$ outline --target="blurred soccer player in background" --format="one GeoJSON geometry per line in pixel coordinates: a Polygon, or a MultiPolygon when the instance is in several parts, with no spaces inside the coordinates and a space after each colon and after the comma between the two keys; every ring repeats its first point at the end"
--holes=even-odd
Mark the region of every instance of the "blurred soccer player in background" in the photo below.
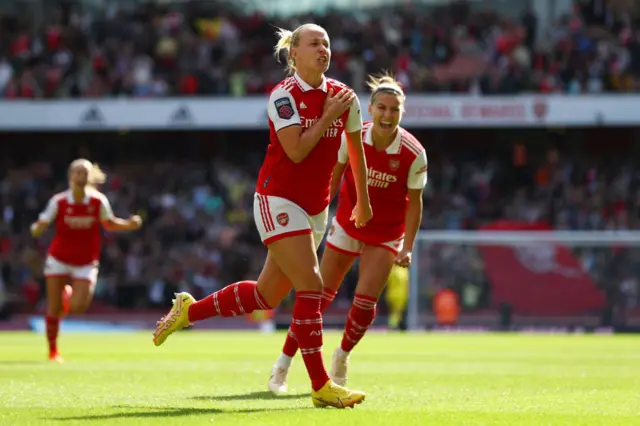
{"type": "Polygon", "coordinates": [[[142,220],[138,215],[127,219],[121,219],[114,216],[111,206],[106,196],[97,190],[96,186],[105,182],[106,176],[98,166],[85,159],[77,159],[70,164],[68,172],[69,189],[52,197],[38,219],[31,227],[31,234],[37,239],[53,223],[55,227],[55,236],[49,248],[44,269],[46,280],[47,308],[45,321],[49,350],[49,360],[63,362],[57,347],[57,340],[61,318],[69,313],[83,313],[88,309],[92,301],[99,269],[99,261],[102,243],[102,229],[113,232],[123,232],[137,230],[142,224],[142,220]]]}

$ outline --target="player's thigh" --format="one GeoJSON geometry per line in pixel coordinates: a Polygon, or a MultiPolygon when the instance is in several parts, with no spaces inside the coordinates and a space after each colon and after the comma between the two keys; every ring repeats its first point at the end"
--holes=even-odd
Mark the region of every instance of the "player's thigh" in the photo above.
{"type": "Polygon", "coordinates": [[[317,251],[321,244],[327,229],[328,217],[328,206],[322,213],[309,217],[309,223],[311,227],[314,240],[314,245],[317,253],[317,251]]]}
{"type": "Polygon", "coordinates": [[[273,241],[268,247],[269,251],[275,262],[297,291],[310,291],[321,292],[323,288],[323,282],[319,271],[319,267],[313,237],[311,233],[295,235],[273,241]]]}
{"type": "MultiPolygon", "coordinates": [[[[312,221],[305,211],[291,201],[278,197],[255,194],[254,199],[254,215],[256,226],[264,245],[268,248],[270,256],[283,274],[288,278],[295,289],[305,291],[322,291],[322,280],[320,276],[313,231],[312,221]]],[[[268,287],[275,284],[267,284],[268,287]]],[[[264,284],[263,289],[267,291],[264,284]]]]}
{"type": "Polygon", "coordinates": [[[271,252],[268,252],[264,266],[257,281],[258,290],[260,294],[271,308],[277,307],[284,298],[289,293],[292,288],[291,280],[285,275],[277,264],[271,252]]]}
{"type": "Polygon", "coordinates": [[[349,271],[357,257],[351,254],[346,254],[327,245],[322,256],[320,264],[320,273],[322,277],[324,287],[336,291],[339,289],[346,275],[349,271]]]}
{"type": "Polygon", "coordinates": [[[62,307],[62,291],[65,285],[69,283],[71,272],[71,267],[50,256],[45,259],[44,274],[46,281],[46,286],[47,302],[49,314],[55,314],[59,313],[62,307]]]}
{"type": "Polygon", "coordinates": [[[93,298],[98,275],[98,263],[93,263],[88,265],[80,266],[72,268],[71,281],[73,289],[70,304],[71,312],[76,313],[84,312],[89,306],[93,298]]]}
{"type": "Polygon", "coordinates": [[[356,289],[356,293],[372,297],[379,298],[385,286],[395,261],[396,255],[394,252],[385,247],[369,245],[365,245],[360,259],[359,270],[359,277],[356,289]]]}
{"type": "Polygon", "coordinates": [[[334,290],[338,289],[355,260],[360,254],[364,244],[348,235],[334,217],[327,236],[326,247],[322,257],[320,268],[321,273],[325,287],[334,290]]]}
{"type": "Polygon", "coordinates": [[[48,315],[54,315],[58,313],[62,310],[62,292],[65,285],[69,282],[68,278],[60,277],[46,277],[47,311],[48,315]]]}

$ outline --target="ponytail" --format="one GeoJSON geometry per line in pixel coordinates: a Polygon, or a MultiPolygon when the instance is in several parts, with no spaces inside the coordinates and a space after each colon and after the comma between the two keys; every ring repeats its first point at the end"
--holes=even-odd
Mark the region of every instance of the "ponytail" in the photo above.
{"type": "Polygon", "coordinates": [[[82,159],[77,159],[72,162],[69,167],[69,171],[76,167],[81,166],[86,168],[88,172],[87,187],[95,189],[97,185],[105,184],[107,177],[107,175],[103,172],[99,166],[86,159],[82,159]]]}
{"type": "Polygon", "coordinates": [[[298,46],[302,31],[309,29],[319,30],[326,33],[325,29],[317,25],[308,23],[300,26],[293,31],[288,30],[276,27],[277,28],[276,35],[278,40],[274,48],[274,55],[279,63],[280,61],[282,51],[286,52],[286,71],[291,74],[297,71],[296,67],[295,60],[291,54],[291,49],[298,46]]]}
{"type": "Polygon", "coordinates": [[[367,84],[371,91],[370,103],[374,103],[376,96],[380,93],[388,93],[400,97],[402,105],[404,105],[404,101],[406,97],[401,85],[394,77],[391,73],[385,72],[377,76],[370,75],[367,84]]]}

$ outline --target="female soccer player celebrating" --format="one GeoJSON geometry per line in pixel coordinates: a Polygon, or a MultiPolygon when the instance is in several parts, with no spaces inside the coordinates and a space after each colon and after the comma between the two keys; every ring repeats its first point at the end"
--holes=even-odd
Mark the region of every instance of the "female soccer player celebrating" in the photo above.
{"type": "MultiPolygon", "coordinates": [[[[385,75],[379,78],[371,77],[368,85],[372,90],[369,107],[369,111],[373,121],[364,124],[362,131],[368,174],[368,185],[374,216],[365,228],[358,228],[348,220],[355,201],[356,191],[354,177],[348,167],[344,143],[340,150],[332,181],[332,196],[336,193],[344,176],[339,196],[337,213],[332,222],[320,268],[325,287],[322,297],[321,310],[330,304],[356,257],[360,256],[359,277],[353,302],[348,315],[341,345],[333,354],[331,377],[334,382],[342,385],[346,383],[348,355],[375,319],[376,305],[394,264],[409,267],[415,237],[420,225],[422,216],[422,192],[427,180],[427,160],[424,148],[409,132],[399,126],[404,108],[405,96],[400,86],[392,77],[385,75]]],[[[281,356],[273,368],[268,386],[270,390],[277,393],[287,391],[286,379],[291,361],[298,348],[297,333],[289,331],[281,356]]]]}
{"type": "Polygon", "coordinates": [[[245,281],[232,284],[198,302],[189,293],[179,293],[170,312],[159,322],[154,335],[154,343],[160,346],[171,333],[196,321],[215,316],[228,317],[276,307],[293,286],[296,291],[291,330],[297,337],[312,386],[312,400],[315,406],[349,407],[361,402],[365,396],[362,392],[348,390],[332,382],[325,369],[322,357],[322,319],[320,308],[323,287],[316,252],[326,228],[332,174],[343,136],[346,131],[346,154],[353,171],[353,205],[347,221],[359,230],[372,216],[366,184],[366,165],[362,146],[360,106],[352,90],[341,83],[323,76],[329,66],[331,54],[328,35],[323,28],[313,24],[305,24],[293,31],[280,30],[275,53],[286,52],[288,68],[294,74],[277,85],[270,95],[268,103],[270,142],[258,179],[254,201],[254,218],[262,240],[268,250],[266,262],[257,282],[245,281]]]}
{"type": "Polygon", "coordinates": [[[60,318],[68,313],[81,313],[87,310],[91,303],[98,274],[98,265],[101,249],[102,226],[106,231],[117,232],[137,230],[143,222],[138,215],[126,220],[115,217],[108,200],[95,186],[105,182],[106,176],[98,166],[85,159],[77,159],[71,163],[68,170],[69,190],[55,195],[49,201],[46,208],[31,227],[31,233],[37,239],[51,223],[55,224],[56,234],[49,248],[44,270],[47,296],[46,329],[49,346],[49,359],[58,362],[64,361],[57,350],[57,340],[60,318]]]}

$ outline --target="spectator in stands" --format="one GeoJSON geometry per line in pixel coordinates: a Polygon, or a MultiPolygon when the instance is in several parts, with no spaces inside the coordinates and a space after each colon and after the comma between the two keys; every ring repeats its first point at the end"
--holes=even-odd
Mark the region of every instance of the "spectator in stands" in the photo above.
{"type": "MultiPolygon", "coordinates": [[[[498,94],[538,91],[544,93],[576,93],[610,91],[634,91],[640,89],[640,29],[635,24],[637,17],[626,1],[610,1],[605,8],[596,7],[600,2],[578,2],[571,14],[550,25],[549,31],[539,32],[541,21],[532,8],[527,8],[519,20],[511,19],[497,11],[475,11],[464,1],[453,2],[426,12],[412,9],[392,11],[379,18],[372,16],[360,21],[338,12],[315,18],[319,24],[329,25],[336,36],[333,43],[334,57],[330,73],[360,90],[366,73],[392,68],[409,92],[466,92],[498,94]]],[[[282,71],[269,57],[273,40],[273,28],[266,17],[256,13],[247,15],[237,10],[227,10],[220,4],[212,11],[205,3],[193,2],[183,6],[177,2],[161,7],[150,4],[121,8],[118,4],[105,3],[106,9],[91,9],[81,1],[48,12],[39,33],[26,26],[16,17],[7,36],[10,41],[3,49],[9,56],[0,60],[0,94],[10,98],[95,97],[114,96],[158,97],[171,96],[222,95],[240,96],[268,92],[282,77],[282,71]]],[[[294,25],[275,19],[275,24],[285,27],[294,25]]],[[[307,17],[290,17],[294,21],[307,17]]]]}

